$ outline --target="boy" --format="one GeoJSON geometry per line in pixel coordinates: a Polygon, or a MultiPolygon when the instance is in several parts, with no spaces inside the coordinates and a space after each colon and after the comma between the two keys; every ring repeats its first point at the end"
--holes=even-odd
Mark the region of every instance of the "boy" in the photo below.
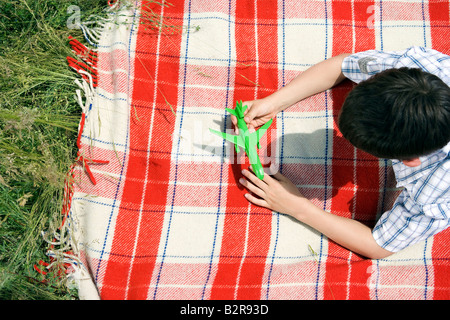
{"type": "MultiPolygon", "coordinates": [[[[305,98],[333,87],[346,78],[358,83],[345,100],[339,115],[338,126],[343,135],[356,147],[378,157],[391,159],[398,186],[404,188],[391,209],[383,214],[373,230],[355,220],[334,215],[319,208],[303,196],[292,182],[278,172],[272,176],[266,174],[262,181],[245,169],[239,182],[251,192],[245,195],[250,202],[293,217],[302,222],[309,225],[349,250],[372,259],[384,258],[408,246],[425,239],[447,228],[450,223],[450,57],[433,50],[420,47],[413,47],[401,52],[383,52],[372,50],[355,54],[341,54],[313,66],[295,78],[287,85],[266,98],[242,103],[248,106],[245,119],[251,129],[265,123],[279,112],[305,98]]],[[[233,124],[236,119],[232,117],[233,124]]]]}

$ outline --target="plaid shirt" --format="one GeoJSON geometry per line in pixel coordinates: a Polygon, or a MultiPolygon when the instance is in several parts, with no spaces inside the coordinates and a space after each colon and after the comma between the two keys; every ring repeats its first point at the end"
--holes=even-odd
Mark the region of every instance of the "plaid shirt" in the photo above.
{"type": "MultiPolygon", "coordinates": [[[[397,180],[397,187],[403,187],[403,190],[396,200],[391,210],[384,213],[378,221],[372,233],[377,243],[384,248],[392,252],[396,252],[406,247],[423,240],[447,228],[450,224],[450,142],[444,148],[426,156],[421,157],[421,164],[417,167],[409,167],[397,160],[392,160],[393,169],[397,180]]],[[[367,79],[371,76],[386,69],[403,67],[416,68],[434,74],[443,80],[446,84],[450,86],[450,57],[431,49],[419,47],[412,47],[404,51],[384,52],[372,50],[354,54],[344,59],[342,66],[342,71],[346,77],[357,83],[367,79]]]]}

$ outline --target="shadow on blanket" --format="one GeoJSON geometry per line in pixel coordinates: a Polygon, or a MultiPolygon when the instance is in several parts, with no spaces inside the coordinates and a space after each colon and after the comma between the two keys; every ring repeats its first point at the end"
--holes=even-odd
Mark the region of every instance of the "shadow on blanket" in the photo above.
{"type": "MultiPolygon", "coordinates": [[[[386,160],[375,158],[368,154],[356,149],[335,129],[321,129],[308,133],[285,134],[268,143],[266,147],[259,152],[271,158],[272,162],[265,161],[264,167],[269,168],[272,174],[279,171],[295,184],[306,198],[321,206],[327,201],[332,203],[333,213],[344,216],[350,216],[370,227],[374,226],[379,215],[390,208],[388,202],[380,208],[380,198],[383,191],[378,187],[380,183],[379,170],[387,171],[385,184],[387,187],[394,183],[392,168],[388,165],[384,168],[378,167],[378,163],[386,160]],[[302,161],[290,164],[286,160],[281,164],[275,163],[271,155],[280,145],[286,150],[296,150],[295,153],[302,161]],[[340,155],[336,156],[320,155],[324,151],[313,148],[317,145],[323,145],[325,139],[334,145],[333,150],[340,149],[340,155]],[[367,169],[360,163],[356,166],[356,162],[367,161],[367,169]],[[358,155],[355,159],[355,153],[363,154],[362,159],[358,155]],[[361,197],[364,199],[355,199],[367,193],[367,197],[361,197]],[[364,202],[364,206],[356,205],[357,202],[364,202]],[[324,164],[316,164],[321,160],[324,164]]],[[[232,162],[233,181],[241,191],[245,189],[238,181],[242,176],[241,170],[249,166],[248,161],[242,162],[245,155],[242,150],[239,154],[232,152],[228,161],[232,162]]],[[[230,145],[230,149],[234,148],[230,145]]]]}

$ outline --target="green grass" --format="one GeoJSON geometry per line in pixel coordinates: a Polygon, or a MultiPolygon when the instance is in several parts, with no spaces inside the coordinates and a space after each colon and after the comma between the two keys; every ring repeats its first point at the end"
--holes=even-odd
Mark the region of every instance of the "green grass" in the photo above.
{"type": "Polygon", "coordinates": [[[77,293],[69,289],[52,274],[44,276],[36,272],[33,267],[40,260],[49,261],[45,254],[48,247],[41,235],[41,231],[47,229],[51,223],[60,221],[65,176],[76,155],[76,137],[81,111],[74,97],[76,86],[74,80],[79,76],[67,66],[66,56],[73,55],[67,41],[69,35],[82,39],[81,31],[77,29],[68,29],[66,23],[69,16],[66,9],[71,5],[79,5],[82,19],[92,14],[102,13],[107,0],[0,0],[0,273],[0,300],[77,299],[77,293]]]}

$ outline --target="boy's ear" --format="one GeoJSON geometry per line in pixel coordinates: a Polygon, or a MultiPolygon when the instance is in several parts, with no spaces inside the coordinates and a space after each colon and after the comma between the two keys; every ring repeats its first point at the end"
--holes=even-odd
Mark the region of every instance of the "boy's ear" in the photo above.
{"type": "Polygon", "coordinates": [[[403,164],[404,164],[409,167],[416,167],[420,165],[421,163],[421,162],[420,158],[414,158],[412,159],[406,160],[402,160],[403,164]]]}

